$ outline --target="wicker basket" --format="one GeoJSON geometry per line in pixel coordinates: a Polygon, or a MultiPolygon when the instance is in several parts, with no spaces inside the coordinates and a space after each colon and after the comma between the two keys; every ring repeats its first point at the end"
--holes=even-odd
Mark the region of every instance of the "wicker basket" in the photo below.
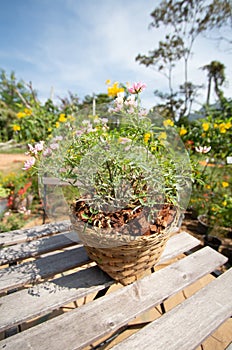
{"type": "Polygon", "coordinates": [[[96,262],[99,267],[115,280],[123,285],[127,285],[137,280],[145,275],[158,261],[165,247],[165,245],[170,235],[169,233],[163,234],[137,237],[136,240],[132,241],[125,245],[109,248],[98,248],[87,246],[85,248],[89,257],[96,262]]]}
{"type": "Polygon", "coordinates": [[[78,233],[81,239],[89,257],[96,262],[99,267],[111,277],[118,282],[124,285],[132,283],[142,277],[158,262],[165,247],[166,243],[175,227],[177,227],[180,216],[178,210],[170,226],[165,229],[164,231],[150,235],[138,236],[133,237],[126,235],[122,235],[102,234],[100,230],[96,231],[88,228],[84,230],[82,223],[72,216],[71,215],[71,220],[73,227],[78,233]],[[101,241],[101,247],[94,243],[101,241]]]}

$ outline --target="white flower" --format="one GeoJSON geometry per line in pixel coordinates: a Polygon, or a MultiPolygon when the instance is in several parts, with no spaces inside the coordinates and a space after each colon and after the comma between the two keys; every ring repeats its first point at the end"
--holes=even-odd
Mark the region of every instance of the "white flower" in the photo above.
{"type": "Polygon", "coordinates": [[[137,105],[137,103],[135,99],[135,95],[132,95],[128,97],[125,103],[125,105],[129,106],[133,106],[136,107],[137,105]]]}
{"type": "Polygon", "coordinates": [[[197,146],[199,147],[195,147],[195,150],[199,153],[204,153],[204,154],[209,152],[211,150],[211,146],[206,147],[208,146],[197,146]]]}

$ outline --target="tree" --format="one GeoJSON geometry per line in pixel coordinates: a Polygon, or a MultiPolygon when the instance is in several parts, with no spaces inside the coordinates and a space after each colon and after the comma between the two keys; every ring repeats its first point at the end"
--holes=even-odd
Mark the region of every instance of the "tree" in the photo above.
{"type": "Polygon", "coordinates": [[[209,105],[210,101],[211,90],[212,80],[214,83],[214,90],[219,100],[221,100],[223,96],[223,92],[220,88],[223,84],[225,81],[225,65],[218,61],[212,61],[211,63],[202,67],[202,69],[207,71],[208,79],[207,97],[206,101],[206,105],[209,105]]]}
{"type": "Polygon", "coordinates": [[[0,142],[4,142],[9,140],[12,139],[13,135],[12,124],[13,122],[16,118],[16,113],[13,111],[8,107],[6,105],[3,101],[0,100],[0,142]]]}
{"type": "Polygon", "coordinates": [[[17,80],[17,79],[14,72],[12,71],[9,76],[6,73],[2,68],[0,71],[0,100],[5,103],[5,105],[14,111],[18,111],[19,109],[19,104],[25,103],[23,104],[27,106],[28,106],[31,100],[36,98],[36,93],[32,88],[31,83],[28,84],[28,86],[21,80],[17,80]]]}
{"type": "Polygon", "coordinates": [[[75,94],[69,91],[68,92],[68,96],[63,98],[59,97],[58,97],[61,102],[61,110],[67,114],[72,114],[77,112],[79,107],[79,97],[75,94]]]}
{"type": "Polygon", "coordinates": [[[218,0],[212,0],[211,2],[204,0],[162,0],[158,7],[151,13],[152,21],[150,25],[151,28],[157,28],[164,27],[164,31],[165,35],[164,40],[159,41],[158,48],[148,52],[148,55],[137,55],[136,60],[141,64],[154,67],[168,79],[168,93],[161,95],[158,90],[154,93],[171,106],[170,110],[173,118],[178,119],[183,116],[190,113],[192,103],[198,91],[201,86],[197,86],[190,82],[188,77],[189,69],[189,61],[193,52],[193,45],[198,36],[206,33],[209,29],[222,28],[231,24],[232,14],[230,1],[218,0]],[[177,64],[183,62],[184,74],[180,86],[174,89],[173,72],[177,64]]]}

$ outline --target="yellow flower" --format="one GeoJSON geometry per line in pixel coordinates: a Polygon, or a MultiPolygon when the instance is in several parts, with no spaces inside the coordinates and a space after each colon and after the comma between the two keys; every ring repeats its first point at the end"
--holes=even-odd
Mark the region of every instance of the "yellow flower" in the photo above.
{"type": "Polygon", "coordinates": [[[187,133],[187,129],[183,127],[182,126],[179,132],[180,136],[182,136],[186,134],[187,133]]]}
{"type": "Polygon", "coordinates": [[[209,185],[204,186],[208,189],[210,189],[212,187],[209,185]]]}
{"type": "Polygon", "coordinates": [[[68,115],[67,117],[70,121],[74,122],[72,121],[75,121],[75,117],[71,115],[68,115]]]}
{"type": "Polygon", "coordinates": [[[225,206],[227,205],[227,201],[226,200],[222,202],[222,205],[225,206]]]}
{"type": "Polygon", "coordinates": [[[174,123],[171,119],[167,119],[163,121],[163,124],[165,127],[170,126],[174,126],[174,123]]]}
{"type": "Polygon", "coordinates": [[[57,121],[55,125],[57,129],[58,128],[60,127],[60,123],[58,122],[57,121]]]}
{"type": "Polygon", "coordinates": [[[59,118],[59,122],[63,123],[67,121],[67,118],[66,118],[64,113],[63,113],[61,114],[60,114],[59,118]]]}
{"type": "Polygon", "coordinates": [[[158,137],[159,140],[163,140],[167,139],[167,135],[166,132],[161,132],[158,137]]]}
{"type": "Polygon", "coordinates": [[[202,127],[204,131],[208,131],[210,124],[211,123],[205,122],[202,124],[202,127]]]}
{"type": "Polygon", "coordinates": [[[32,115],[32,110],[28,108],[25,108],[24,111],[24,113],[28,116],[32,115]]]}
{"type": "Polygon", "coordinates": [[[108,87],[107,92],[108,90],[108,95],[112,97],[118,96],[116,95],[120,92],[124,92],[124,88],[119,87],[119,83],[118,82],[114,82],[116,83],[113,83],[113,85],[108,87]]]}
{"type": "Polygon", "coordinates": [[[206,135],[206,133],[202,133],[202,135],[200,136],[205,137],[206,135]]]}
{"type": "Polygon", "coordinates": [[[149,133],[145,133],[144,136],[144,141],[146,145],[151,137],[151,134],[149,133]]]}
{"type": "Polygon", "coordinates": [[[216,207],[212,207],[212,211],[217,211],[217,208],[216,207]]]}
{"type": "Polygon", "coordinates": [[[19,125],[15,124],[13,126],[13,130],[16,131],[20,131],[21,129],[21,127],[19,125]]]}
{"type": "Polygon", "coordinates": [[[48,132],[51,132],[52,130],[52,128],[50,126],[48,129],[48,132]]]}
{"type": "Polygon", "coordinates": [[[20,119],[25,117],[26,115],[26,113],[24,112],[19,112],[15,115],[18,116],[16,117],[20,119]]]}
{"type": "Polygon", "coordinates": [[[225,188],[229,186],[229,183],[224,181],[222,183],[222,187],[225,188]]]}
{"type": "Polygon", "coordinates": [[[230,129],[232,125],[232,124],[229,120],[229,122],[226,122],[224,125],[226,129],[230,129]]]}
{"type": "Polygon", "coordinates": [[[214,127],[215,129],[219,127],[220,126],[216,123],[214,123],[214,127]]]}
{"type": "Polygon", "coordinates": [[[107,85],[111,84],[111,80],[109,79],[107,79],[105,83],[107,85]]]}
{"type": "Polygon", "coordinates": [[[221,123],[219,126],[220,133],[226,133],[225,123],[221,123]]]}

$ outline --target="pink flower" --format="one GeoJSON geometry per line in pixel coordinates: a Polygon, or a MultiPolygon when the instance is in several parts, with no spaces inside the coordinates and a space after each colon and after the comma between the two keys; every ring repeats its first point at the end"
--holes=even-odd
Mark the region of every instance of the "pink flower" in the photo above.
{"type": "Polygon", "coordinates": [[[63,139],[63,137],[61,136],[57,136],[53,138],[53,139],[54,142],[58,141],[62,141],[63,139]]]}
{"type": "Polygon", "coordinates": [[[138,83],[132,83],[134,84],[130,87],[128,87],[128,91],[133,94],[137,94],[141,92],[146,88],[146,84],[145,84],[141,82],[136,82],[138,83]]]}
{"type": "Polygon", "coordinates": [[[141,109],[139,112],[139,116],[141,117],[145,117],[148,113],[149,112],[145,109],[141,109]]]}
{"type": "Polygon", "coordinates": [[[132,142],[132,140],[128,138],[124,137],[120,137],[119,139],[119,143],[122,144],[129,143],[127,142],[132,142]]]}
{"type": "Polygon", "coordinates": [[[101,118],[99,119],[101,123],[106,124],[108,122],[108,118],[101,118]]]}
{"type": "Polygon", "coordinates": [[[44,150],[43,155],[44,157],[48,157],[52,154],[52,150],[49,148],[48,148],[44,150]]]}
{"type": "Polygon", "coordinates": [[[36,143],[34,147],[30,144],[28,144],[29,152],[25,153],[28,155],[29,154],[33,155],[37,155],[38,153],[39,152],[43,150],[44,145],[44,141],[39,141],[41,142],[36,143]]]}
{"type": "Polygon", "coordinates": [[[38,152],[43,150],[44,145],[44,141],[39,141],[41,142],[36,143],[34,149],[38,152]]]}
{"type": "Polygon", "coordinates": [[[84,132],[84,130],[77,130],[75,134],[76,134],[77,137],[81,136],[84,132]]]}
{"type": "Polygon", "coordinates": [[[33,157],[29,158],[24,164],[24,167],[21,169],[25,170],[29,170],[32,166],[33,168],[33,164],[34,165],[36,160],[35,157],[33,157]]]}
{"type": "Polygon", "coordinates": [[[50,146],[51,150],[55,150],[59,148],[59,144],[57,143],[54,143],[50,144],[50,146]]]}

